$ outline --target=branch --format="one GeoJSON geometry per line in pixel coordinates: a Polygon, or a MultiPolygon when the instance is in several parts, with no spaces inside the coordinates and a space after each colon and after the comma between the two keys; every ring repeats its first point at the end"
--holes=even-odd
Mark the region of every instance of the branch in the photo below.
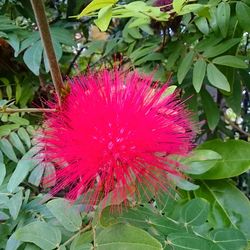
{"type": "Polygon", "coordinates": [[[245,131],[238,126],[234,123],[230,121],[230,120],[226,118],[226,119],[229,123],[229,125],[230,125],[236,130],[242,134],[248,137],[250,137],[250,134],[245,131]]]}
{"type": "Polygon", "coordinates": [[[83,50],[85,47],[83,46],[79,51],[78,49],[77,53],[71,62],[66,72],[66,76],[69,75],[74,65],[78,58],[81,54],[83,50]]]}
{"type": "Polygon", "coordinates": [[[55,52],[53,46],[48,23],[45,12],[44,3],[43,5],[43,0],[31,0],[32,7],[35,15],[36,20],[39,30],[40,34],[48,60],[52,79],[58,99],[59,106],[61,106],[61,90],[63,87],[63,82],[59,67],[56,58],[55,52]]]}
{"type": "Polygon", "coordinates": [[[83,233],[91,229],[92,225],[91,227],[91,224],[88,224],[88,225],[80,230],[69,239],[66,241],[56,249],[60,249],[61,247],[65,247],[67,245],[72,241],[79,235],[82,233],[83,233]]]}
{"type": "Polygon", "coordinates": [[[35,113],[44,112],[42,113],[47,112],[55,112],[58,110],[54,109],[38,108],[27,108],[19,109],[5,108],[1,108],[0,106],[0,113],[10,113],[8,114],[20,112],[35,113]]]}

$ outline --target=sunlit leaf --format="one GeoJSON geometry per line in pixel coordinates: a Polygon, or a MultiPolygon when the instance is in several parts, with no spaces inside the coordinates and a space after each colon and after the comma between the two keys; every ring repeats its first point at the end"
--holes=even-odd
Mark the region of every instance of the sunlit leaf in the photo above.
{"type": "Polygon", "coordinates": [[[89,14],[90,14],[90,13],[103,8],[107,6],[115,4],[118,0],[94,0],[76,17],[79,18],[80,18],[89,14]]]}

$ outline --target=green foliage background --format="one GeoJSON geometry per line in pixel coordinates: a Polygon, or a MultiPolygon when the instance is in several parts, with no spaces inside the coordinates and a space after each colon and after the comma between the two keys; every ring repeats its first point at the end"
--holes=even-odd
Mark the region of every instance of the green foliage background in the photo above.
{"type": "Polygon", "coordinates": [[[140,202],[131,200],[129,207],[119,212],[122,207],[109,203],[86,214],[85,204],[77,203],[73,205],[60,196],[52,198],[47,195],[51,187],[42,181],[42,177],[55,172],[53,164],[45,165],[35,157],[41,149],[33,137],[41,127],[41,115],[26,112],[6,113],[6,109],[12,109],[42,106],[44,101],[52,97],[54,89],[50,79],[48,61],[38,32],[30,2],[26,0],[0,0],[0,182],[0,249],[14,250],[19,249],[80,249],[115,250],[119,249],[144,250],[169,249],[226,250],[249,249],[250,231],[249,175],[250,157],[249,133],[250,113],[249,90],[250,86],[249,61],[250,0],[235,1],[205,0],[190,1],[176,0],[168,12],[161,11],[159,7],[154,7],[154,1],[104,0],[82,1],[77,0],[59,1],[45,1],[46,12],[50,25],[53,44],[63,77],[76,75],[79,71],[84,73],[90,68],[97,69],[105,67],[112,68],[118,61],[123,71],[134,69],[147,74],[154,72],[154,78],[163,84],[168,81],[172,89],[177,89],[189,108],[194,114],[194,118],[200,126],[200,131],[197,137],[197,147],[188,159],[180,159],[186,167],[184,171],[190,178],[184,180],[175,178],[176,192],[163,193],[158,197],[142,198],[140,202]]]}

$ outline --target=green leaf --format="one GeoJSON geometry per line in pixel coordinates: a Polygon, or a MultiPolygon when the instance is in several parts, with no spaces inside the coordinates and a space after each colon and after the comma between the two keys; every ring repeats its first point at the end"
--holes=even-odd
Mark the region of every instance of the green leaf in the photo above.
{"type": "Polygon", "coordinates": [[[193,85],[197,93],[199,93],[205,76],[206,70],[206,64],[205,60],[201,59],[198,59],[194,65],[193,74],[193,85]]]}
{"type": "Polygon", "coordinates": [[[23,198],[23,194],[22,191],[19,191],[19,192],[15,194],[15,195],[11,197],[8,203],[9,211],[13,219],[16,220],[17,218],[22,205],[23,198]]]}
{"type": "Polygon", "coordinates": [[[106,228],[100,232],[97,236],[96,241],[97,245],[96,250],[115,250],[119,249],[140,250],[162,250],[162,247],[159,241],[158,241],[143,230],[139,228],[132,226],[124,224],[117,224],[106,228]]]}
{"type": "Polygon", "coordinates": [[[206,37],[199,41],[200,42],[196,44],[195,49],[196,50],[199,52],[206,50],[208,48],[212,47],[216,45],[224,39],[222,37],[218,37],[218,35],[211,34],[207,37],[206,37]]]}
{"type": "Polygon", "coordinates": [[[188,4],[184,6],[183,7],[180,13],[178,14],[182,15],[187,14],[193,12],[199,12],[203,10],[204,9],[206,9],[206,6],[201,4],[188,4]]]}
{"type": "Polygon", "coordinates": [[[9,125],[2,125],[4,126],[0,126],[0,137],[3,137],[9,135],[11,131],[11,127],[10,129],[9,125]]]}
{"type": "MultiPolygon", "coordinates": [[[[118,209],[121,209],[118,207],[117,211],[113,212],[111,216],[110,211],[111,207],[108,207],[102,211],[102,216],[101,214],[100,222],[102,226],[109,226],[115,224],[119,222],[124,223],[128,223],[131,225],[148,230],[153,227],[154,229],[163,234],[166,235],[170,233],[175,232],[185,231],[185,228],[176,221],[169,217],[160,215],[157,211],[157,215],[154,210],[149,206],[146,205],[142,206],[138,206],[133,208],[125,209],[121,213],[118,209]]],[[[168,197],[166,203],[166,195],[164,194],[164,204],[161,204],[163,200],[157,202],[157,206],[165,205],[161,208],[165,215],[169,214],[169,209],[173,208],[175,203],[172,197],[168,197]]],[[[160,200],[163,196],[161,196],[160,200]]]]}
{"type": "Polygon", "coordinates": [[[29,150],[25,155],[23,155],[22,159],[31,160],[31,161],[33,160],[35,165],[36,164],[42,159],[38,157],[37,160],[34,156],[42,150],[43,146],[41,144],[37,144],[35,145],[31,148],[29,150]]]}
{"type": "Polygon", "coordinates": [[[162,60],[164,59],[164,56],[160,53],[155,52],[148,54],[145,56],[134,62],[134,65],[137,66],[149,61],[153,61],[162,60]]]}
{"type": "MultiPolygon", "coordinates": [[[[127,23],[128,26],[124,26],[127,27],[128,30],[127,31],[130,37],[131,36],[133,39],[134,42],[134,39],[141,39],[143,38],[142,34],[141,34],[139,29],[138,27],[136,28],[128,28],[129,25],[129,23],[127,23]]],[[[124,32],[123,35],[124,37],[124,32]]]]}
{"type": "MultiPolygon", "coordinates": [[[[214,32],[214,33],[218,35],[219,31],[219,29],[217,19],[217,10],[216,6],[211,6],[210,5],[209,11],[210,17],[208,18],[209,24],[212,29],[214,32]]],[[[217,1],[216,5],[219,3],[217,1]]]]}
{"type": "Polygon", "coordinates": [[[228,180],[221,180],[219,181],[206,181],[198,182],[200,189],[194,191],[196,197],[200,197],[205,199],[212,205],[212,209],[208,218],[210,224],[215,228],[221,228],[230,227],[241,230],[246,236],[249,241],[250,239],[250,203],[248,199],[240,190],[235,187],[235,185],[228,180]]]}
{"type": "Polygon", "coordinates": [[[199,149],[207,149],[212,150],[216,152],[221,155],[222,159],[211,160],[211,164],[215,160],[215,166],[207,172],[199,176],[194,177],[196,178],[203,179],[221,179],[228,178],[240,175],[246,171],[250,168],[250,143],[240,140],[229,140],[225,142],[218,139],[210,141],[206,142],[199,146],[199,149]]]}
{"type": "Polygon", "coordinates": [[[29,133],[28,135],[27,131],[23,128],[22,127],[18,129],[18,135],[24,142],[27,146],[29,148],[31,147],[31,143],[29,133]]]}
{"type": "MultiPolygon", "coordinates": [[[[26,250],[39,250],[40,248],[33,244],[26,244],[25,248],[23,249],[26,250]]],[[[60,250],[62,250],[61,247],[60,250]]]]}
{"type": "Polygon", "coordinates": [[[36,131],[35,127],[34,127],[31,125],[30,125],[26,127],[26,131],[27,131],[30,136],[31,134],[31,138],[32,137],[35,135],[36,131]]]}
{"type": "Polygon", "coordinates": [[[248,5],[250,5],[250,0],[244,0],[242,1],[248,5]]]}
{"type": "Polygon", "coordinates": [[[143,11],[146,9],[147,9],[147,4],[145,2],[141,1],[134,1],[130,3],[129,2],[126,6],[125,4],[125,7],[127,10],[139,12],[140,10],[143,11]]]}
{"type": "Polygon", "coordinates": [[[230,4],[226,2],[221,2],[218,6],[216,12],[217,23],[221,32],[222,36],[225,38],[227,35],[228,30],[229,26],[230,16],[230,4]]]}
{"type": "Polygon", "coordinates": [[[149,225],[153,226],[157,231],[165,235],[167,235],[174,232],[180,232],[185,230],[179,223],[178,221],[175,221],[171,218],[170,218],[163,216],[155,216],[151,215],[149,219],[149,225]]]}
{"type": "Polygon", "coordinates": [[[194,55],[194,51],[191,51],[187,53],[181,62],[177,72],[177,77],[179,84],[181,84],[185,77],[191,67],[193,60],[194,55]]]}
{"type": "Polygon", "coordinates": [[[220,89],[224,90],[228,92],[230,91],[230,85],[226,77],[218,69],[214,64],[210,63],[209,63],[207,67],[207,75],[208,79],[211,84],[212,85],[220,89]]]}
{"type": "Polygon", "coordinates": [[[97,18],[94,22],[100,30],[104,32],[105,31],[107,30],[111,20],[112,16],[112,5],[107,5],[107,6],[101,9],[98,14],[98,20],[97,18]]]}
{"type": "Polygon", "coordinates": [[[48,188],[54,186],[56,182],[56,173],[54,165],[52,163],[48,163],[46,165],[45,163],[44,176],[45,181],[42,184],[43,188],[48,188]],[[46,181],[46,178],[49,177],[49,181],[46,181]]]}
{"type": "Polygon", "coordinates": [[[12,144],[20,153],[25,154],[26,151],[22,142],[18,136],[15,132],[11,132],[9,138],[9,139],[12,144]]]}
{"type": "Polygon", "coordinates": [[[53,42],[55,40],[56,40],[60,43],[71,46],[74,46],[75,44],[73,35],[70,31],[65,28],[57,27],[51,27],[51,34],[53,42]]]}
{"type": "Polygon", "coordinates": [[[1,81],[6,85],[4,86],[6,86],[10,85],[10,81],[6,78],[5,77],[1,77],[0,80],[1,81]]]}
{"type": "Polygon", "coordinates": [[[216,250],[220,250],[220,248],[216,246],[213,242],[210,241],[190,233],[173,233],[167,236],[167,244],[168,244],[175,250],[186,250],[184,249],[191,250],[212,250],[210,249],[216,250]]]}
{"type": "MultiPolygon", "coordinates": [[[[5,221],[5,220],[8,220],[10,218],[6,213],[0,211],[0,221],[5,221]]],[[[1,227],[0,227],[0,230],[1,230],[1,227]]],[[[0,237],[1,237],[1,236],[0,237]]],[[[1,238],[0,238],[1,239],[1,238]]]]}
{"type": "Polygon", "coordinates": [[[237,1],[236,6],[236,15],[239,21],[240,26],[247,32],[250,32],[250,25],[249,27],[250,19],[250,7],[241,1],[237,1]]]}
{"type": "Polygon", "coordinates": [[[6,245],[6,249],[4,250],[14,250],[18,249],[18,248],[20,245],[21,244],[19,240],[15,239],[14,234],[14,232],[9,238],[6,245]]]}
{"type": "MultiPolygon", "coordinates": [[[[136,18],[131,22],[130,23],[128,27],[129,28],[133,28],[138,27],[142,29],[146,28],[145,27],[145,24],[146,25],[150,24],[150,20],[151,21],[149,17],[145,16],[147,17],[136,18]]],[[[149,29],[147,33],[149,32],[150,34],[150,30],[149,29]]],[[[149,26],[146,26],[147,27],[149,26]]]]}
{"type": "Polygon", "coordinates": [[[42,44],[40,39],[39,41],[35,42],[31,47],[26,50],[24,54],[23,59],[28,68],[36,75],[39,75],[39,71],[41,63],[43,50],[42,44]]]}
{"type": "Polygon", "coordinates": [[[12,99],[12,89],[11,85],[8,85],[6,88],[6,90],[7,96],[9,100],[12,99]]]}
{"type": "Polygon", "coordinates": [[[0,150],[11,160],[15,162],[18,162],[18,160],[15,153],[13,148],[9,141],[6,139],[4,138],[0,140],[0,150]]]}
{"type": "Polygon", "coordinates": [[[222,159],[221,155],[216,152],[211,150],[201,149],[195,149],[190,156],[185,158],[184,160],[181,160],[181,162],[185,167],[182,171],[185,173],[189,174],[198,175],[202,174],[206,172],[213,167],[214,167],[217,161],[217,160],[222,159]]]}
{"type": "Polygon", "coordinates": [[[50,250],[54,249],[55,248],[60,244],[61,240],[61,234],[60,230],[55,227],[52,226],[45,222],[35,221],[21,228],[16,231],[15,236],[20,241],[33,243],[43,249],[50,250]]]}
{"type": "MultiPolygon", "coordinates": [[[[6,207],[7,209],[6,204],[7,204],[9,200],[8,195],[8,193],[1,193],[0,196],[1,200],[0,198],[0,204],[1,208],[4,207],[6,207]]],[[[1,189],[2,191],[2,188],[1,189]]]]}
{"type": "Polygon", "coordinates": [[[7,17],[5,16],[0,16],[0,30],[3,31],[12,31],[18,29],[19,29],[19,27],[13,24],[15,23],[7,17]]]}
{"type": "Polygon", "coordinates": [[[23,118],[15,115],[11,115],[9,118],[9,122],[10,121],[19,125],[23,125],[26,126],[30,124],[29,121],[29,120],[23,118]]]}
{"type": "Polygon", "coordinates": [[[211,96],[206,89],[204,89],[200,92],[202,105],[207,119],[208,125],[211,130],[214,130],[218,124],[220,119],[220,112],[216,104],[211,96]]]}
{"type": "Polygon", "coordinates": [[[164,92],[161,97],[162,98],[164,98],[168,96],[173,94],[177,88],[177,86],[176,85],[172,85],[168,87],[164,92]]]}
{"type": "Polygon", "coordinates": [[[151,45],[147,47],[142,47],[137,49],[133,51],[130,55],[131,60],[134,62],[137,60],[142,58],[143,57],[148,55],[155,47],[155,45],[151,45]]]}
{"type": "Polygon", "coordinates": [[[22,92],[21,97],[19,101],[20,106],[27,106],[28,102],[32,100],[33,100],[34,94],[35,94],[35,90],[33,86],[29,83],[25,82],[27,84],[24,84],[22,88],[22,92]]]}
{"type": "Polygon", "coordinates": [[[226,56],[221,56],[216,58],[212,60],[212,63],[216,64],[223,65],[236,68],[248,68],[248,65],[241,59],[236,56],[228,55],[224,55],[226,56]]]}
{"type": "Polygon", "coordinates": [[[171,174],[168,175],[171,177],[171,178],[174,184],[178,187],[183,190],[189,191],[198,189],[199,187],[199,186],[192,183],[182,177],[171,174]]]}
{"type": "Polygon", "coordinates": [[[213,230],[210,234],[210,238],[217,244],[223,248],[221,249],[232,250],[240,250],[245,249],[247,245],[247,241],[245,235],[240,231],[232,228],[230,228],[225,229],[219,229],[213,230]]]}
{"type": "Polygon", "coordinates": [[[12,193],[25,178],[28,174],[30,170],[34,168],[36,164],[31,158],[27,157],[27,156],[29,152],[27,152],[17,164],[17,165],[13,173],[10,178],[7,186],[7,190],[12,193]]]}
{"type": "Polygon", "coordinates": [[[0,162],[3,163],[4,163],[4,160],[2,152],[0,150],[0,162]]]}
{"type": "Polygon", "coordinates": [[[84,52],[84,55],[88,57],[89,56],[93,54],[96,54],[103,53],[104,45],[105,45],[105,41],[101,40],[97,40],[93,41],[87,44],[88,46],[88,50],[84,52]]]}
{"type": "Polygon", "coordinates": [[[81,234],[76,237],[72,242],[70,246],[70,250],[90,250],[92,248],[92,244],[91,243],[93,240],[93,236],[91,231],[87,231],[87,232],[81,234]]]}
{"type": "Polygon", "coordinates": [[[14,50],[15,52],[14,56],[16,57],[18,56],[18,52],[20,47],[20,40],[19,40],[17,35],[13,33],[14,34],[8,34],[8,42],[14,50]]]}
{"type": "Polygon", "coordinates": [[[174,11],[178,14],[181,10],[183,6],[186,1],[187,0],[173,0],[173,7],[174,11]]]}
{"type": "Polygon", "coordinates": [[[209,33],[209,26],[206,18],[204,17],[199,17],[195,19],[195,23],[198,28],[203,34],[208,35],[209,33]]]}
{"type": "Polygon", "coordinates": [[[4,38],[8,38],[8,35],[5,33],[0,31],[0,37],[4,38]]]}
{"type": "Polygon", "coordinates": [[[206,49],[204,51],[203,56],[208,58],[213,57],[214,57],[223,53],[227,51],[234,46],[239,43],[241,39],[237,38],[232,38],[232,39],[225,41],[219,44],[214,46],[210,46],[206,49]]]}
{"type": "Polygon", "coordinates": [[[19,52],[20,53],[24,50],[29,47],[33,44],[39,40],[40,40],[40,36],[39,31],[33,31],[29,36],[29,37],[22,41],[21,44],[19,52]]]}
{"type": "Polygon", "coordinates": [[[116,211],[114,208],[114,213],[110,214],[110,210],[111,208],[112,207],[108,206],[107,207],[103,209],[101,213],[100,224],[105,227],[115,224],[119,222],[124,223],[128,223],[134,226],[142,228],[148,228],[148,222],[147,224],[148,214],[148,209],[144,207],[138,207],[130,208],[126,210],[121,213],[119,213],[118,208],[116,211]]]}
{"type": "Polygon", "coordinates": [[[4,163],[0,161],[0,186],[1,186],[3,182],[6,175],[6,168],[4,163]]]}
{"type": "Polygon", "coordinates": [[[33,169],[29,177],[28,182],[38,187],[40,185],[44,171],[45,167],[44,164],[39,164],[38,166],[33,169]]]}
{"type": "Polygon", "coordinates": [[[93,0],[77,17],[78,19],[91,13],[95,11],[110,5],[114,5],[118,0],[93,0]]]}
{"type": "Polygon", "coordinates": [[[171,53],[167,59],[167,66],[166,64],[167,69],[171,71],[175,64],[178,58],[179,58],[183,51],[183,46],[182,48],[181,44],[176,42],[176,44],[175,45],[171,45],[173,46],[172,49],[171,53]]]}
{"type": "Polygon", "coordinates": [[[206,222],[208,216],[209,208],[209,204],[206,200],[198,198],[190,200],[188,203],[187,202],[184,206],[181,213],[181,219],[185,224],[186,225],[194,226],[198,226],[206,222]]]}
{"type": "Polygon", "coordinates": [[[82,220],[79,212],[74,208],[72,206],[69,202],[63,199],[55,199],[51,201],[46,205],[50,211],[64,227],[67,230],[71,232],[74,232],[80,229],[82,224],[82,220]]]}
{"type": "Polygon", "coordinates": [[[242,84],[240,76],[238,71],[234,70],[233,70],[229,73],[231,73],[231,77],[227,79],[230,79],[230,84],[232,87],[232,94],[228,96],[225,97],[225,99],[229,107],[232,108],[235,113],[239,116],[241,115],[241,111],[242,93],[242,84]]]}
{"type": "Polygon", "coordinates": [[[118,44],[116,43],[120,43],[118,41],[118,39],[110,39],[112,40],[108,40],[106,45],[105,52],[103,56],[107,56],[118,44]]]}

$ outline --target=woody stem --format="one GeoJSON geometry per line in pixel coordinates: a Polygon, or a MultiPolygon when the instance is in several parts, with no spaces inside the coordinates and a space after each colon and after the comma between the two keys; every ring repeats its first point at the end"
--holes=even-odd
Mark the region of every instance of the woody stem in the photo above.
{"type": "Polygon", "coordinates": [[[50,33],[49,28],[48,22],[46,17],[44,5],[42,0],[31,0],[32,7],[34,12],[37,24],[40,34],[41,38],[48,60],[52,79],[58,99],[59,107],[61,104],[61,91],[63,87],[63,82],[58,63],[57,62],[55,53],[50,33]]]}
{"type": "Polygon", "coordinates": [[[8,114],[20,112],[35,113],[44,112],[42,113],[47,112],[55,112],[58,110],[54,109],[38,108],[25,108],[21,109],[3,108],[0,107],[0,113],[8,113],[8,114]]]}

